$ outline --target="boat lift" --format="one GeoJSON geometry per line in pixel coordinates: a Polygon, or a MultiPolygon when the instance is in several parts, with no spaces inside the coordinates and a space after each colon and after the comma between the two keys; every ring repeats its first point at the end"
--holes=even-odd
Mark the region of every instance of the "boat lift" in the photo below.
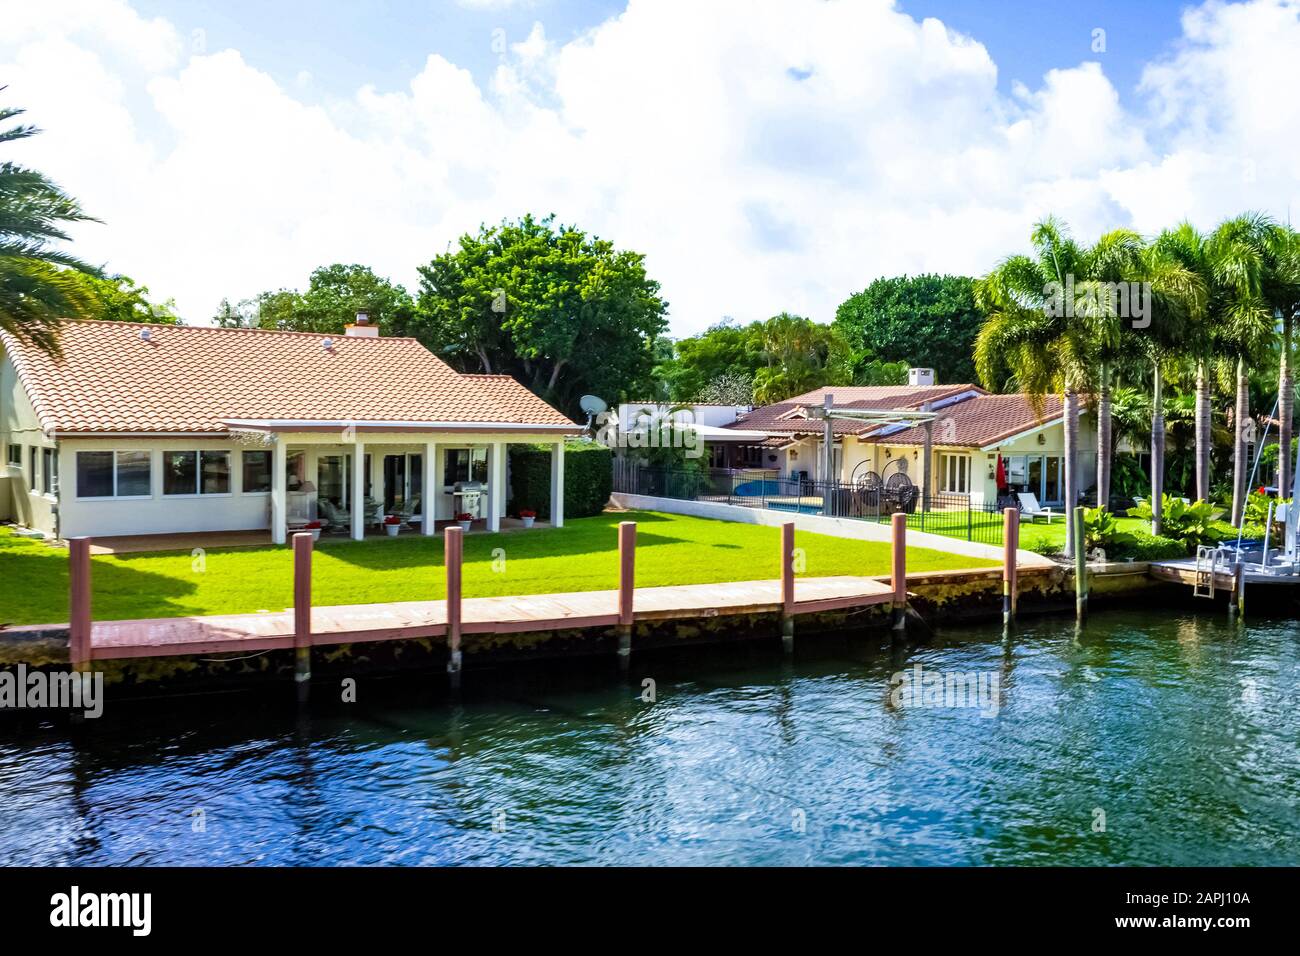
{"type": "MultiPolygon", "coordinates": [[[[1300,584],[1300,551],[1297,539],[1300,534],[1300,517],[1295,504],[1300,493],[1300,452],[1292,472],[1292,503],[1269,503],[1262,546],[1258,548],[1243,543],[1244,514],[1241,520],[1236,544],[1198,545],[1194,569],[1193,596],[1213,599],[1220,577],[1231,575],[1234,587],[1238,592],[1238,603],[1244,603],[1244,589],[1247,584],[1300,584]],[[1275,521],[1284,521],[1283,540],[1279,549],[1271,548],[1271,530],[1275,521]]],[[[1264,444],[1261,440],[1246,488],[1253,487],[1264,444]]],[[[1175,565],[1179,562],[1161,562],[1162,565],[1175,565]]],[[[1264,440],[1269,435],[1266,425],[1264,440]]]]}

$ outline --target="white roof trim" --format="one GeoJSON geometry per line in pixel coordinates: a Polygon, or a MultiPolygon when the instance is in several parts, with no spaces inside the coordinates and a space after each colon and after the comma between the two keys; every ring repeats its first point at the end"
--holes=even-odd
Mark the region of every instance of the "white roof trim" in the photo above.
{"type": "Polygon", "coordinates": [[[1055,425],[1064,423],[1065,419],[1064,413],[1059,418],[1048,420],[1029,428],[1003,437],[993,444],[981,447],[979,451],[986,452],[995,451],[1008,442],[1032,435],[1055,425]]]}
{"type": "Polygon", "coordinates": [[[348,420],[287,419],[281,420],[265,420],[221,419],[221,423],[230,427],[254,430],[279,431],[356,428],[379,429],[418,429],[436,431],[548,431],[580,432],[586,429],[579,423],[561,424],[533,424],[502,422],[450,422],[352,419],[348,420]]]}

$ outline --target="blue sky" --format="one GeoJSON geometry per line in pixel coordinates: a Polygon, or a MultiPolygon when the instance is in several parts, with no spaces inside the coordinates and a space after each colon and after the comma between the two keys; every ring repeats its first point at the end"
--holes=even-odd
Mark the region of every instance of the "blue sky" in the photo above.
{"type": "Polygon", "coordinates": [[[1290,96],[1300,38],[1300,0],[1075,0],[621,0],[391,0],[371,3],[229,0],[50,0],[13,7],[0,40],[0,85],[47,132],[12,149],[55,177],[103,221],[76,230],[77,251],[176,300],[187,321],[204,321],[221,300],[304,283],[312,267],[360,261],[413,288],[418,266],[482,223],[548,211],[641,253],[669,301],[673,332],[686,335],[728,315],[745,321],[789,310],[826,322],[840,301],[878,276],[929,271],[976,275],[1024,246],[1034,220],[1056,214],[1084,241],[1119,226],[1151,234],[1186,217],[1203,228],[1247,208],[1284,218],[1300,206],[1300,98],[1290,96]],[[1096,29],[1105,30],[1105,51],[1093,50],[1096,29]]]}
{"type": "MultiPolygon", "coordinates": [[[[287,83],[306,71],[320,90],[341,96],[368,82],[382,88],[402,87],[430,52],[437,52],[485,79],[497,65],[492,46],[493,30],[501,29],[511,42],[525,38],[535,21],[541,20],[552,40],[568,41],[624,10],[623,0],[537,0],[531,3],[467,5],[451,0],[383,0],[353,3],[322,3],[309,0],[220,0],[143,0],[135,5],[141,12],[169,18],[186,32],[204,30],[209,46],[232,46],[244,52],[250,61],[287,83]]],[[[984,43],[1000,67],[1000,85],[1007,91],[1014,80],[1034,85],[1049,69],[1073,66],[1084,59],[1101,61],[1123,97],[1131,98],[1145,64],[1166,50],[1180,35],[1178,16],[1189,4],[1182,0],[1082,0],[1070,3],[1045,0],[900,0],[899,9],[917,18],[934,17],[984,43]],[[1094,28],[1106,30],[1106,51],[1092,52],[1094,28]]]]}

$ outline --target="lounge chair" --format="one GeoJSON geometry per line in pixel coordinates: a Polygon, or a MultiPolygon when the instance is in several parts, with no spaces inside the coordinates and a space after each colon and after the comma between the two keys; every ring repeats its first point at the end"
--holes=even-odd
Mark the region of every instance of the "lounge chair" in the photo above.
{"type": "Polygon", "coordinates": [[[1034,522],[1040,517],[1044,517],[1049,525],[1054,515],[1053,509],[1041,507],[1033,493],[1018,493],[1017,497],[1020,504],[1020,518],[1021,522],[1028,520],[1034,522]]]}
{"type": "Polygon", "coordinates": [[[317,504],[320,518],[326,527],[349,528],[351,523],[351,516],[348,510],[336,505],[327,498],[319,498],[317,504]]]}

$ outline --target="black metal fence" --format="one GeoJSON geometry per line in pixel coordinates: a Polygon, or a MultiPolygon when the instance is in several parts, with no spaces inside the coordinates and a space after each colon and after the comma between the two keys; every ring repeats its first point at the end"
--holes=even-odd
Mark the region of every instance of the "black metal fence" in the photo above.
{"type": "Polygon", "coordinates": [[[1003,544],[1003,515],[995,504],[973,504],[968,494],[931,493],[927,495],[905,475],[895,475],[885,482],[851,484],[846,482],[770,476],[720,469],[694,471],[655,469],[633,460],[616,458],[613,463],[613,492],[717,503],[806,514],[822,515],[888,523],[896,512],[906,514],[907,528],[992,545],[1003,544]]]}

